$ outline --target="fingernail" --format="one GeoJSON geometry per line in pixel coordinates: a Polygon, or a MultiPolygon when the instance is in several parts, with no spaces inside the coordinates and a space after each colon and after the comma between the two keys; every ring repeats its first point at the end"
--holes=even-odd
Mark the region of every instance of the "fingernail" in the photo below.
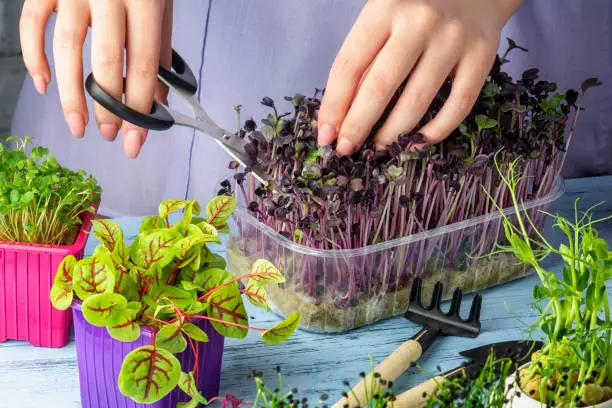
{"type": "Polygon", "coordinates": [[[336,128],[332,125],[328,124],[324,124],[319,128],[318,135],[318,142],[320,146],[326,146],[332,143],[337,137],[337,133],[336,128]]]}
{"type": "Polygon", "coordinates": [[[34,86],[38,93],[42,94],[46,94],[47,83],[46,82],[41,75],[35,75],[32,77],[34,86]]]}
{"type": "Polygon", "coordinates": [[[137,130],[129,130],[126,135],[124,147],[127,158],[136,158],[138,155],[141,148],[143,139],[141,133],[137,130]]]}
{"type": "Polygon", "coordinates": [[[85,131],[85,123],[81,114],[75,112],[71,112],[66,116],[66,120],[70,130],[71,134],[75,137],[80,138],[84,137],[85,131]]]}
{"type": "Polygon", "coordinates": [[[100,132],[103,138],[108,141],[113,141],[116,137],[119,129],[117,125],[113,124],[101,124],[99,127],[100,132]]]}
{"type": "Polygon", "coordinates": [[[354,143],[347,139],[339,139],[338,143],[335,151],[341,155],[349,156],[349,155],[353,154],[356,149],[356,145],[354,143]]]}

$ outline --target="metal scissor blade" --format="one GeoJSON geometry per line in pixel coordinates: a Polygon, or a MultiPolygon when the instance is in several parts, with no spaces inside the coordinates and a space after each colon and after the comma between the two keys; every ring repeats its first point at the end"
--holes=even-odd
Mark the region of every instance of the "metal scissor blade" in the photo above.
{"type": "Polygon", "coordinates": [[[169,109],[175,121],[175,125],[190,127],[200,131],[210,136],[234,159],[243,167],[249,168],[254,177],[262,183],[266,185],[271,178],[264,167],[252,159],[246,152],[244,148],[247,143],[237,135],[221,128],[208,118],[204,120],[199,120],[169,109]]]}

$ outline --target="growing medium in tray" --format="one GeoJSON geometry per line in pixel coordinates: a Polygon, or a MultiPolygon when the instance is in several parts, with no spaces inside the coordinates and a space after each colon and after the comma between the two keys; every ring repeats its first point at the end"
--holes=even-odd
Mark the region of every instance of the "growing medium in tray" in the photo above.
{"type": "MultiPolygon", "coordinates": [[[[222,181],[222,194],[234,193],[244,206],[236,215],[237,233],[230,242],[229,262],[236,265],[250,261],[255,256],[272,257],[288,279],[278,293],[270,293],[272,306],[284,313],[299,308],[303,313],[303,324],[328,331],[350,328],[403,312],[407,303],[407,289],[413,277],[422,275],[426,284],[442,279],[450,290],[459,285],[466,290],[482,288],[520,276],[527,269],[505,253],[482,259],[504,237],[499,216],[470,223],[473,218],[494,212],[494,204],[507,208],[510,197],[493,164],[493,156],[501,150],[502,166],[520,158],[518,172],[524,177],[516,188],[519,198],[530,203],[534,227],[541,228],[545,220],[537,210],[546,209],[560,185],[560,171],[579,111],[582,93],[572,90],[558,91],[556,84],[539,78],[537,69],[528,69],[516,80],[501,70],[510,51],[523,48],[508,39],[508,52],[498,56],[473,110],[460,126],[443,142],[417,150],[413,147],[425,140],[419,133],[405,133],[384,152],[377,152],[371,141],[350,157],[337,157],[332,147],[322,148],[317,145],[317,117],[322,91],[317,90],[312,98],[299,95],[287,99],[294,109],[282,114],[281,107],[267,96],[260,102],[271,110],[260,126],[252,119],[246,120],[239,132],[247,141],[247,152],[265,166],[273,180],[265,187],[234,163],[229,166],[236,169],[233,181],[222,181]],[[492,192],[493,203],[484,192],[492,192]]],[[[434,117],[444,104],[452,85],[451,78],[444,85],[424,116],[421,125],[434,117]]],[[[401,87],[371,133],[376,131],[393,107],[402,91],[401,87]]],[[[587,79],[583,87],[597,84],[597,79],[587,79]]]]}

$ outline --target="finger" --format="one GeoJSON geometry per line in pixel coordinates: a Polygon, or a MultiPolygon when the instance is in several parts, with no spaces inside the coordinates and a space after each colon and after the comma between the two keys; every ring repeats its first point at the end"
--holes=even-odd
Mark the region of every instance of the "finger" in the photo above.
{"type": "Polygon", "coordinates": [[[350,155],[363,144],[375,123],[379,119],[393,95],[412,69],[424,48],[425,41],[423,36],[414,36],[399,31],[395,31],[385,46],[376,58],[359,89],[355,98],[342,124],[338,137],[337,152],[342,155],[350,155]]]}
{"type": "MultiPolygon", "coordinates": [[[[173,11],[173,0],[166,0],[162,29],[162,40],[160,54],[160,64],[167,68],[171,68],[172,62],[172,33],[173,11]]],[[[167,105],[168,103],[167,96],[168,98],[168,87],[160,81],[157,81],[157,85],[155,93],[155,99],[167,105]]]]}
{"type": "Polygon", "coordinates": [[[447,137],[457,128],[470,112],[478,97],[495,59],[496,48],[483,45],[466,54],[458,64],[450,95],[445,103],[434,119],[426,124],[420,131],[429,143],[438,143],[447,137]]]}
{"type": "Polygon", "coordinates": [[[399,134],[408,132],[415,128],[427,111],[437,93],[459,59],[462,48],[461,40],[455,36],[442,35],[429,44],[420,58],[395,106],[385,122],[379,130],[374,139],[376,144],[379,148],[384,148],[397,139],[399,134]]]}
{"type": "Polygon", "coordinates": [[[53,10],[53,3],[48,1],[44,2],[33,0],[26,0],[23,7],[20,19],[20,40],[23,58],[26,68],[32,77],[35,89],[41,94],[45,94],[47,86],[50,81],[51,77],[48,61],[46,57],[44,48],[45,34],[45,26],[53,10]]]}
{"type": "Polygon", "coordinates": [[[53,43],[55,68],[59,95],[65,117],[73,136],[80,138],[84,136],[86,125],[89,117],[84,94],[83,81],[83,64],[82,51],[85,38],[87,33],[89,20],[89,10],[83,2],[73,2],[68,6],[59,8],[56,21],[53,43]]]}
{"type": "MultiPolygon", "coordinates": [[[[156,1],[153,6],[149,0],[133,0],[127,3],[127,68],[126,91],[126,104],[137,111],[144,113],[150,112],[157,83],[157,76],[159,67],[161,40],[164,6],[165,1],[156,1]]],[[[123,131],[125,152],[128,157],[136,158],[146,138],[146,130],[125,122],[123,131]]]]}
{"type": "MultiPolygon", "coordinates": [[[[125,18],[125,7],[122,0],[94,0],[91,2],[92,18],[91,53],[93,75],[100,86],[117,100],[121,101],[123,97],[123,67],[125,43],[125,18]]],[[[111,113],[96,102],[95,107],[95,115],[102,137],[106,140],[111,141],[115,139],[123,121],[111,113]]]]}
{"type": "Polygon", "coordinates": [[[366,3],[355,24],[350,31],[339,51],[330,71],[324,95],[318,115],[318,143],[323,146],[328,145],[334,140],[353,99],[359,83],[365,71],[372,62],[389,37],[390,33],[390,23],[391,19],[387,12],[381,12],[375,4],[366,3]]]}

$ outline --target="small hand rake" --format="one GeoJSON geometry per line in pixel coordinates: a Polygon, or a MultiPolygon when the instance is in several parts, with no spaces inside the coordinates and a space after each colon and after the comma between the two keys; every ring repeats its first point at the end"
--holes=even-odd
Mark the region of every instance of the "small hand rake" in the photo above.
{"type": "Polygon", "coordinates": [[[421,357],[438,336],[457,336],[475,338],[480,332],[480,314],[482,303],[482,298],[480,294],[476,294],[472,302],[470,313],[467,320],[460,318],[460,309],[463,292],[460,288],[456,289],[452,298],[450,308],[447,313],[442,312],[440,308],[443,292],[443,285],[440,281],[435,284],[429,307],[424,307],[421,299],[422,283],[421,278],[415,278],[412,285],[408,308],[404,316],[408,320],[423,326],[422,330],[401,345],[363,379],[343,398],[334,405],[334,408],[366,406],[377,392],[381,379],[388,381],[394,381],[421,357]],[[375,389],[367,389],[373,385],[375,389]],[[375,374],[381,378],[374,378],[375,374]]]}

